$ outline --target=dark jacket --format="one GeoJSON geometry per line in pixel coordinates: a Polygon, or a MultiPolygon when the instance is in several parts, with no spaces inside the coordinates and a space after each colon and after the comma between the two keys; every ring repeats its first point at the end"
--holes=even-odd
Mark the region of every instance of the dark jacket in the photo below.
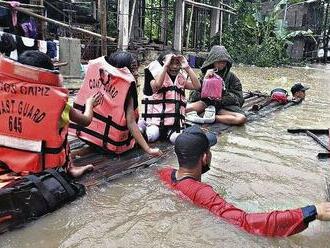
{"type": "MultiPolygon", "coordinates": [[[[202,78],[203,78],[207,70],[213,68],[213,64],[217,61],[226,61],[227,65],[225,69],[217,73],[224,79],[225,85],[225,89],[223,93],[223,97],[221,100],[221,105],[226,106],[233,105],[241,107],[243,105],[244,101],[243,95],[242,88],[240,81],[236,75],[230,71],[233,61],[231,57],[224,46],[213,46],[201,68],[203,74],[202,78]]],[[[200,91],[192,91],[189,98],[189,101],[194,102],[200,100],[200,91]]]]}

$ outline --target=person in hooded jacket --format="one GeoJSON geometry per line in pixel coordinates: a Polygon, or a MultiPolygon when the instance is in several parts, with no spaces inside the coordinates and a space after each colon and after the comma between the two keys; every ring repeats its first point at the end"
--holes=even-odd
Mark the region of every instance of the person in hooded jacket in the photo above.
{"type": "Polygon", "coordinates": [[[191,103],[187,105],[186,112],[190,112],[195,111],[199,114],[205,111],[208,106],[215,106],[215,122],[218,122],[230,125],[243,125],[247,120],[246,116],[242,108],[244,101],[242,87],[240,80],[234,73],[230,71],[233,61],[231,57],[224,46],[217,46],[212,47],[206,59],[201,68],[203,75],[203,80],[212,77],[215,73],[221,77],[224,81],[222,97],[221,100],[211,100],[207,98],[201,98],[201,92],[196,90],[191,92],[189,99],[191,103]]]}

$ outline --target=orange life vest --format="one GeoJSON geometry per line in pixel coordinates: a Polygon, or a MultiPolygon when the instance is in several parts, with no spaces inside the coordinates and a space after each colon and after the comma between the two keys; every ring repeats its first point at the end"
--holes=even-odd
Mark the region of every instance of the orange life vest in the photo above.
{"type": "MultiPolygon", "coordinates": [[[[178,131],[184,126],[185,114],[186,101],[185,96],[185,87],[186,79],[180,72],[176,78],[174,83],[166,72],[164,81],[161,89],[159,89],[157,93],[155,93],[151,96],[144,96],[142,102],[145,106],[143,115],[141,116],[146,120],[147,124],[153,124],[157,125],[161,127],[169,127],[178,131]]],[[[150,71],[155,79],[159,72],[159,68],[153,64],[159,62],[155,61],[150,64],[150,71]]]]}
{"type": "MultiPolygon", "coordinates": [[[[127,99],[128,93],[135,80],[133,76],[127,68],[123,68],[119,69],[112,66],[106,61],[104,57],[101,57],[89,62],[88,68],[84,79],[84,83],[78,93],[73,106],[77,109],[83,112],[85,108],[84,104],[89,97],[94,95],[100,91],[103,95],[103,99],[100,105],[94,108],[94,113],[92,123],[87,127],[83,127],[70,122],[70,133],[76,134],[80,139],[109,151],[119,154],[129,150],[133,148],[135,144],[135,140],[132,136],[127,126],[125,103],[127,99]]],[[[138,119],[138,111],[136,107],[135,114],[136,119],[138,119]]]]}
{"type": "Polygon", "coordinates": [[[59,122],[62,113],[68,100],[68,92],[66,88],[61,87],[61,79],[59,74],[48,70],[33,67],[14,62],[13,60],[0,56],[0,164],[3,163],[11,170],[18,173],[25,172],[39,172],[45,169],[50,168],[60,167],[66,164],[68,158],[67,139],[67,126],[59,129],[59,122]]]}

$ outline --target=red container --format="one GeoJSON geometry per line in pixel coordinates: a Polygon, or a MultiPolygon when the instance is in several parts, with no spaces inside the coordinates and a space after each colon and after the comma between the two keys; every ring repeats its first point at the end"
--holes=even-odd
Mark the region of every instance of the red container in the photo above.
{"type": "Polygon", "coordinates": [[[215,74],[214,76],[206,79],[204,79],[202,87],[201,98],[208,98],[214,100],[219,100],[222,98],[222,94],[224,83],[223,79],[219,76],[215,74]]]}

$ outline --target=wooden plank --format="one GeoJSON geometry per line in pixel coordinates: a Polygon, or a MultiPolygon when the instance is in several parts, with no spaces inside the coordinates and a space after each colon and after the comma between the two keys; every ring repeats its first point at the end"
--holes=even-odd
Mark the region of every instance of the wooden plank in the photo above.
{"type": "Polygon", "coordinates": [[[287,131],[290,133],[304,133],[308,131],[313,133],[316,134],[323,135],[321,134],[328,135],[329,135],[329,129],[305,129],[299,128],[301,129],[288,129],[287,131]]]}
{"type": "Polygon", "coordinates": [[[326,159],[330,158],[330,153],[318,153],[317,157],[319,158],[317,159],[326,159]]]}
{"type": "MultiPolygon", "coordinates": [[[[115,179],[122,175],[133,172],[138,169],[147,167],[155,163],[163,163],[172,159],[173,159],[174,149],[173,145],[167,142],[156,142],[155,146],[159,147],[163,152],[163,156],[156,158],[150,156],[140,149],[134,149],[119,156],[117,155],[106,153],[93,152],[80,158],[74,160],[75,165],[80,166],[92,163],[95,167],[93,172],[85,175],[81,178],[78,181],[86,186],[91,186],[115,179]]],[[[283,109],[283,105],[277,104],[269,105],[256,114],[248,111],[246,104],[253,102],[255,103],[259,101],[262,102],[265,98],[262,96],[256,99],[252,97],[251,98],[247,98],[246,103],[243,108],[247,111],[248,121],[249,122],[259,119],[276,110],[283,109]]],[[[202,125],[200,126],[206,130],[218,133],[218,134],[232,130],[235,127],[219,123],[209,125],[202,125]]],[[[71,139],[69,142],[71,149],[79,148],[83,146],[83,142],[76,138],[71,139]]],[[[260,92],[256,93],[260,95],[260,92]]]]}
{"type": "MultiPolygon", "coordinates": [[[[222,7],[218,7],[206,4],[193,1],[189,0],[184,0],[185,3],[192,5],[198,6],[202,8],[212,9],[216,9],[222,11],[220,12],[224,12],[232,14],[237,15],[236,13],[230,10],[225,9],[222,7]]],[[[235,11],[235,9],[227,5],[223,4],[225,6],[235,11]]]]}
{"type": "Polygon", "coordinates": [[[316,135],[312,132],[308,130],[307,129],[306,133],[308,136],[312,138],[319,144],[328,151],[330,151],[329,145],[324,142],[316,135]]]}

